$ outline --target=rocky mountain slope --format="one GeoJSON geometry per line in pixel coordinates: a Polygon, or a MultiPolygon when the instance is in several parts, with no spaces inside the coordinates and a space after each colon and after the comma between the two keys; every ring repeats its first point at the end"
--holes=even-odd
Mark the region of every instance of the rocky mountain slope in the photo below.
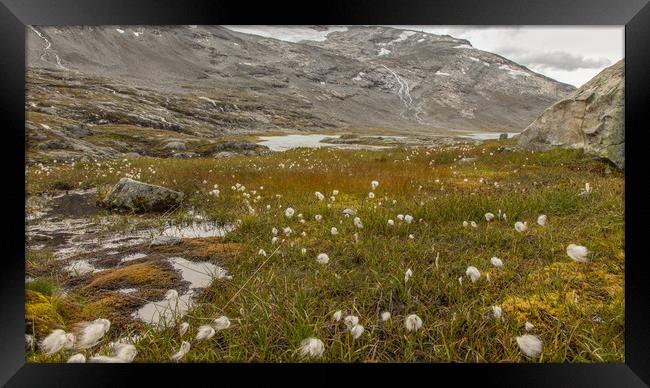
{"type": "Polygon", "coordinates": [[[472,48],[470,42],[455,38],[385,27],[359,27],[337,28],[322,41],[287,42],[233,31],[221,26],[101,26],[83,27],[27,27],[27,109],[29,149],[55,157],[73,154],[101,157],[131,152],[166,149],[165,141],[182,139],[195,145],[191,151],[203,151],[223,136],[274,131],[321,131],[326,129],[369,130],[394,130],[411,133],[437,135],[462,130],[517,131],[526,126],[550,104],[568,95],[575,88],[550,79],[497,55],[472,48]],[[86,128],[72,136],[69,128],[86,128]]]}
{"type": "Polygon", "coordinates": [[[569,96],[550,107],[521,134],[519,144],[527,148],[543,150],[553,147],[582,148],[587,152],[611,161],[619,167],[624,169],[625,159],[624,151],[625,145],[624,120],[624,59],[604,70],[569,96]]]}

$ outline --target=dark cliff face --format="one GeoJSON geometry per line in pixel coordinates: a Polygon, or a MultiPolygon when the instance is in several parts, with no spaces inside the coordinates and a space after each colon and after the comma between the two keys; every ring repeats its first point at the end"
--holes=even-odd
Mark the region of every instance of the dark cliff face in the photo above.
{"type": "Polygon", "coordinates": [[[41,130],[43,124],[55,130],[66,125],[125,125],[174,131],[195,136],[212,137],[224,134],[288,129],[306,131],[337,128],[378,128],[430,134],[443,134],[450,130],[478,130],[517,131],[526,126],[547,107],[570,93],[574,88],[542,76],[497,55],[475,49],[465,40],[386,27],[351,27],[330,32],[324,41],[302,41],[295,43],[235,32],[221,26],[103,26],[99,27],[29,27],[27,38],[28,87],[26,110],[36,113],[30,125],[41,130]]]}
{"type": "Polygon", "coordinates": [[[545,150],[553,147],[582,148],[588,153],[610,160],[620,168],[624,168],[625,163],[624,156],[625,139],[624,126],[624,59],[605,69],[565,99],[558,102],[544,111],[542,115],[527,127],[525,131],[520,135],[520,144],[527,148],[545,150]]]}

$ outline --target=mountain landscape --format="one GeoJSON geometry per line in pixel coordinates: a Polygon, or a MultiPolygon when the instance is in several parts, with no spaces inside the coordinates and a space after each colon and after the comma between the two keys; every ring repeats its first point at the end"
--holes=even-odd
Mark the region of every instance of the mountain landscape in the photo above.
{"type": "Polygon", "coordinates": [[[165,156],[163,140],[190,142],[195,153],[206,153],[215,141],[241,135],[274,132],[301,132],[348,131],[361,133],[439,136],[479,131],[520,132],[550,105],[573,92],[575,88],[555,81],[500,56],[473,48],[468,40],[386,27],[357,27],[335,28],[321,41],[289,42],[236,32],[220,26],[141,27],[102,26],[98,27],[29,27],[27,31],[27,122],[28,146],[35,154],[61,159],[85,157],[107,158],[131,152],[165,156]],[[161,140],[145,143],[142,137],[161,140]]]}
{"type": "Polygon", "coordinates": [[[28,26],[26,59],[25,336],[26,361],[35,363],[226,362],[484,362],[620,363],[625,361],[624,61],[611,66],[578,89],[549,78],[501,56],[474,48],[468,40],[398,28],[370,26],[283,27],[291,39],[279,40],[241,28],[217,26],[28,26]]]}

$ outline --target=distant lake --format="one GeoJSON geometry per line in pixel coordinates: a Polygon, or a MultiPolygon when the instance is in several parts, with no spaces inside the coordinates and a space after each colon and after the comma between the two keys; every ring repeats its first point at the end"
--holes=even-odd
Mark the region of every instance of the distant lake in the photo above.
{"type": "MultiPolygon", "coordinates": [[[[309,148],[332,147],[343,149],[382,149],[387,147],[385,146],[352,144],[340,144],[322,143],[321,141],[326,138],[338,138],[342,135],[310,134],[306,135],[288,134],[290,135],[268,136],[259,136],[258,144],[266,146],[272,151],[280,152],[302,147],[309,148]]],[[[449,136],[453,136],[483,140],[498,139],[502,133],[498,132],[477,132],[473,133],[466,133],[449,136]]],[[[381,135],[373,135],[367,137],[375,137],[399,139],[404,139],[409,136],[381,135]]],[[[509,138],[519,133],[507,133],[509,138]]]]}
{"type": "Polygon", "coordinates": [[[285,151],[290,149],[304,147],[309,148],[332,147],[340,149],[380,149],[387,148],[384,146],[353,144],[340,144],[322,143],[321,141],[326,138],[338,138],[341,136],[339,135],[309,134],[311,135],[292,135],[270,136],[260,136],[258,144],[266,146],[273,151],[285,151]]]}
{"type": "Polygon", "coordinates": [[[512,138],[514,136],[519,134],[520,133],[506,132],[475,132],[477,133],[460,134],[459,137],[470,138],[478,140],[488,140],[499,139],[499,138],[502,133],[506,133],[508,134],[508,138],[512,138]]]}
{"type": "Polygon", "coordinates": [[[258,142],[258,144],[266,146],[273,151],[285,151],[293,148],[306,147],[311,148],[336,146],[335,144],[321,143],[320,141],[328,137],[337,138],[341,135],[333,135],[311,134],[309,135],[293,135],[271,136],[262,136],[258,137],[263,141],[258,142]]]}

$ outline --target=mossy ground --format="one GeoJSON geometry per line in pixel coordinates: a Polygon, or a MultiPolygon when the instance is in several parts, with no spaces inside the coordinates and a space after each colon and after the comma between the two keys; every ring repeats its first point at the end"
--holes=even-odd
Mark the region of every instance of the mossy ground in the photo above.
{"type": "MultiPolygon", "coordinates": [[[[62,183],[77,187],[108,187],[127,174],[186,193],[184,208],[165,216],[181,218],[189,208],[203,212],[211,219],[239,225],[223,242],[237,244],[236,254],[229,256],[225,266],[234,279],[216,281],[204,294],[186,319],[192,328],[184,339],[194,338],[196,327],[223,313],[232,319],[233,326],[204,343],[194,344],[184,362],[248,361],[299,361],[299,342],[310,336],[322,339],[326,349],[321,361],[359,361],[526,362],[514,339],[523,333],[526,320],[536,325],[531,333],[539,336],[545,346],[539,362],[624,362],[624,174],[575,150],[555,150],[541,153],[500,151],[510,141],[494,141],[475,147],[454,147],[432,150],[420,148],[361,151],[300,149],[266,156],[184,160],[146,159],[50,166],[28,169],[27,193],[47,191],[62,183]],[[330,316],[337,310],[358,316],[366,331],[357,341],[330,316]],[[569,243],[584,245],[592,252],[590,264],[574,263],[565,253],[569,243]],[[414,313],[423,318],[422,330],[406,332],[403,318],[414,313]],[[357,229],[341,212],[346,208],[356,208],[364,229],[357,229]],[[482,277],[474,284],[464,274],[470,264],[481,271],[482,277]],[[485,221],[484,213],[506,212],[507,220],[485,221]],[[503,307],[503,322],[490,318],[490,306],[503,307]],[[528,221],[528,230],[519,234],[512,225],[517,221],[528,221]],[[316,262],[316,256],[323,251],[332,259],[326,266],[316,262]],[[411,214],[415,220],[410,224],[398,221],[397,214],[411,214]],[[492,256],[500,257],[505,265],[498,269],[489,264],[492,256]],[[534,223],[540,213],[549,216],[545,228],[534,223]],[[368,196],[371,180],[380,181],[372,199],[368,196]],[[384,323],[378,318],[382,311],[390,311],[393,319],[384,323]],[[578,195],[588,181],[594,190],[587,196],[578,195]],[[273,226],[280,230],[278,244],[271,244],[273,226]],[[477,157],[475,162],[460,164],[455,162],[463,157],[477,157]],[[463,227],[462,221],[477,221],[477,228],[463,227]],[[296,210],[292,219],[284,216],[287,206],[296,210]],[[405,284],[404,273],[410,267],[413,277],[405,284]],[[316,190],[327,196],[322,202],[315,198],[316,190]],[[281,233],[284,226],[293,229],[290,237],[281,233]],[[219,197],[208,193],[218,184],[219,197]],[[334,189],[340,191],[333,202],[329,199],[334,189]],[[331,236],[331,227],[338,227],[339,235],[331,236]],[[314,220],[315,214],[323,215],[321,223],[314,220]],[[233,191],[237,182],[246,188],[233,191]],[[257,255],[262,248],[270,257],[257,255]]],[[[137,361],[167,361],[182,342],[175,327],[159,331],[150,330],[139,344],[137,361]]],[[[65,357],[30,354],[30,361],[65,361],[65,357]]],[[[141,325],[133,333],[143,334],[141,325]]]]}

